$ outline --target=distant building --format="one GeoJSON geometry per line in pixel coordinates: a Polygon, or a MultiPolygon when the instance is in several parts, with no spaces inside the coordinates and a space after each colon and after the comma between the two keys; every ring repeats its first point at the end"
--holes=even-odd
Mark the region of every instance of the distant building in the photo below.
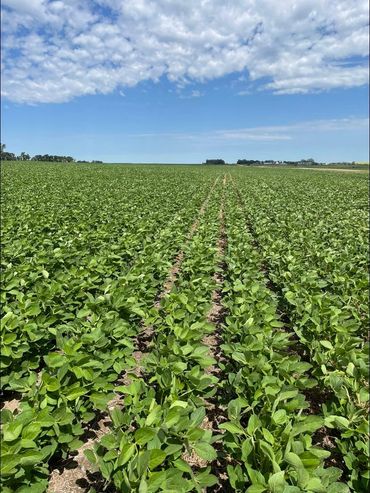
{"type": "Polygon", "coordinates": [[[309,166],[313,165],[317,165],[319,163],[316,163],[314,159],[310,158],[311,159],[301,159],[298,163],[298,165],[309,166]]]}

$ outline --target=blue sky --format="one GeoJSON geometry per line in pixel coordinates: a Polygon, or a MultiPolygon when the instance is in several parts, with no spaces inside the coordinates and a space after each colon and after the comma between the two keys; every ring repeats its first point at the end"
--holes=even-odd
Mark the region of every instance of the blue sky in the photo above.
{"type": "Polygon", "coordinates": [[[320,161],[368,161],[368,2],[337,0],[335,9],[330,1],[285,0],[289,8],[280,11],[272,0],[234,0],[233,8],[224,10],[225,3],[218,0],[197,2],[139,1],[104,0],[95,2],[30,0],[3,0],[3,57],[2,140],[11,152],[67,154],[83,160],[99,159],[110,162],[199,162],[211,157],[221,157],[230,162],[240,158],[273,159],[296,159],[312,157],[320,161]]]}

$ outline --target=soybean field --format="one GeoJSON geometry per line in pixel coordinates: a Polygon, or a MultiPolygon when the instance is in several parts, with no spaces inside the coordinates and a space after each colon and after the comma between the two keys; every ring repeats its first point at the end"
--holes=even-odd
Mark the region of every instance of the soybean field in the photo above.
{"type": "Polygon", "coordinates": [[[367,492],[369,487],[369,414],[368,174],[229,166],[169,166],[27,163],[2,163],[1,208],[2,277],[1,372],[1,491],[5,493],[156,492],[336,493],[367,492]]]}

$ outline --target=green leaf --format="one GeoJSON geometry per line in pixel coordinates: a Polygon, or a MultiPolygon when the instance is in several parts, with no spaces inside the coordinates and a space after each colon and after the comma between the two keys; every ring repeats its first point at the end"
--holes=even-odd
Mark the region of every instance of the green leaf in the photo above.
{"type": "Polygon", "coordinates": [[[275,442],[275,440],[273,436],[270,431],[265,428],[262,428],[262,433],[266,441],[270,443],[272,446],[275,442]]]}
{"type": "Polygon", "coordinates": [[[179,422],[181,416],[178,409],[174,408],[173,408],[169,410],[166,416],[164,421],[167,427],[170,428],[179,422]]]}
{"type": "Polygon", "coordinates": [[[187,473],[192,473],[192,470],[188,463],[183,460],[179,458],[173,462],[173,465],[180,470],[187,473]]]}
{"type": "Polygon", "coordinates": [[[307,416],[303,422],[297,423],[293,426],[292,431],[291,433],[293,437],[299,434],[303,433],[308,432],[312,433],[319,429],[324,423],[324,419],[319,416],[307,416]]]}
{"type": "Polygon", "coordinates": [[[148,488],[150,492],[156,492],[163,485],[166,480],[166,471],[161,471],[157,472],[154,472],[149,475],[148,482],[148,488]]]}
{"type": "Polygon", "coordinates": [[[261,484],[254,484],[250,486],[249,486],[247,490],[246,489],[246,493],[261,493],[266,492],[266,487],[261,484]]]}
{"type": "Polygon", "coordinates": [[[47,487],[47,480],[42,480],[35,483],[31,484],[21,487],[17,489],[17,493],[44,493],[47,487]]]}
{"type": "Polygon", "coordinates": [[[232,359],[234,359],[236,361],[245,365],[247,364],[247,362],[246,358],[244,354],[239,352],[233,352],[231,355],[232,359]]]}
{"type": "Polygon", "coordinates": [[[36,450],[32,450],[24,452],[20,455],[19,456],[19,463],[23,466],[29,466],[37,464],[42,461],[43,461],[44,457],[43,453],[36,450]]]}
{"type": "Polygon", "coordinates": [[[247,438],[242,444],[241,451],[242,449],[242,458],[244,462],[247,462],[248,458],[254,447],[253,446],[253,441],[252,443],[253,438],[247,438]]]}
{"type": "Polygon", "coordinates": [[[179,400],[174,401],[171,405],[170,408],[171,409],[177,406],[178,407],[186,408],[188,406],[188,402],[179,400]]]}
{"type": "Polygon", "coordinates": [[[139,485],[138,493],[147,493],[148,491],[148,485],[145,477],[142,477],[142,478],[139,485]]]}
{"type": "Polygon", "coordinates": [[[210,468],[207,468],[206,470],[196,474],[195,479],[199,486],[206,489],[218,484],[218,481],[216,477],[208,472],[210,468]]]}
{"type": "Polygon", "coordinates": [[[87,392],[84,388],[80,387],[76,387],[76,388],[71,389],[66,395],[67,400],[71,400],[69,401],[75,400],[79,397],[83,395],[87,392]]]}
{"type": "Polygon", "coordinates": [[[125,421],[125,416],[123,412],[120,408],[116,407],[109,411],[112,421],[115,427],[117,428],[123,425],[125,421]]]}
{"type": "Polygon", "coordinates": [[[34,439],[40,434],[42,427],[41,423],[31,423],[24,428],[22,432],[22,436],[24,439],[28,439],[32,440],[34,439]]]}
{"type": "Polygon", "coordinates": [[[323,487],[321,480],[318,478],[310,478],[306,485],[307,490],[310,491],[310,490],[314,492],[321,493],[323,493],[327,490],[323,487]]]}
{"type": "Polygon", "coordinates": [[[47,366],[51,368],[55,368],[63,366],[67,361],[67,357],[65,355],[58,352],[50,352],[42,358],[44,359],[44,360],[47,366]]]}
{"type": "Polygon", "coordinates": [[[160,449],[151,449],[150,452],[149,467],[151,470],[154,469],[164,461],[167,455],[165,452],[160,449]]]}
{"type": "Polygon", "coordinates": [[[342,416],[335,416],[335,423],[341,428],[348,429],[350,425],[350,423],[348,419],[342,416]]]}
{"type": "Polygon", "coordinates": [[[261,423],[258,417],[254,414],[252,414],[249,419],[247,429],[248,434],[250,435],[254,435],[255,431],[261,426],[261,423]]]}
{"type": "Polygon", "coordinates": [[[101,445],[109,450],[112,449],[116,448],[117,444],[116,436],[113,432],[103,435],[100,441],[100,445],[101,445]]]}
{"type": "Polygon", "coordinates": [[[193,444],[193,448],[197,455],[208,462],[215,460],[217,456],[217,452],[215,450],[209,443],[205,442],[198,442],[195,444],[193,444]]]}
{"type": "Polygon", "coordinates": [[[302,462],[299,456],[296,454],[292,452],[287,452],[284,457],[287,463],[298,469],[304,467],[302,462]]]}
{"type": "Polygon", "coordinates": [[[26,315],[29,316],[36,316],[40,314],[41,312],[41,311],[40,307],[38,303],[33,303],[27,308],[26,313],[26,315]]]}
{"type": "Polygon", "coordinates": [[[328,492],[326,493],[350,493],[350,489],[349,488],[346,484],[340,482],[336,482],[332,484],[331,484],[326,491],[328,492]]]}
{"type": "Polygon", "coordinates": [[[84,308],[78,311],[76,316],[78,316],[76,317],[80,319],[85,318],[92,312],[88,309],[84,308]]]}
{"type": "Polygon", "coordinates": [[[219,429],[223,429],[228,431],[233,434],[245,434],[245,432],[241,426],[237,424],[230,422],[224,422],[226,423],[222,423],[219,425],[219,429]]]}
{"type": "Polygon", "coordinates": [[[13,474],[16,470],[16,468],[19,464],[19,456],[16,454],[4,454],[6,455],[2,455],[0,463],[1,467],[1,475],[5,477],[6,476],[13,474]]]}
{"type": "Polygon", "coordinates": [[[272,418],[273,422],[278,425],[280,425],[284,424],[287,420],[287,415],[285,410],[283,409],[279,409],[279,410],[274,413],[273,412],[272,418]]]}
{"type": "Polygon", "coordinates": [[[156,435],[156,431],[152,428],[148,427],[144,427],[139,429],[135,432],[135,440],[138,445],[144,445],[154,438],[156,435]]]}
{"type": "Polygon", "coordinates": [[[133,444],[127,444],[123,446],[121,451],[118,457],[116,466],[118,467],[123,465],[127,463],[134,454],[135,452],[135,445],[133,444]]]}
{"type": "Polygon", "coordinates": [[[48,375],[44,373],[42,377],[43,382],[44,381],[46,388],[49,392],[54,392],[59,389],[60,389],[60,381],[55,377],[51,377],[48,375]]]}
{"type": "Polygon", "coordinates": [[[107,394],[95,392],[89,396],[95,407],[100,410],[105,410],[109,401],[113,399],[116,395],[112,393],[107,394]]]}
{"type": "Polygon", "coordinates": [[[205,409],[204,407],[199,407],[201,408],[197,408],[194,412],[191,413],[190,418],[190,426],[192,427],[196,427],[200,425],[203,421],[205,417],[206,414],[205,409]]]}
{"type": "Polygon", "coordinates": [[[273,462],[275,461],[275,455],[273,450],[271,446],[266,442],[262,440],[259,440],[259,444],[261,449],[266,456],[273,462]]]}
{"type": "Polygon", "coordinates": [[[20,444],[23,449],[35,448],[36,450],[37,446],[35,442],[35,441],[28,439],[23,439],[22,437],[20,444]]]}
{"type": "Polygon", "coordinates": [[[321,340],[320,343],[322,346],[330,350],[333,349],[333,346],[330,341],[325,340],[321,340]]]}
{"type": "Polygon", "coordinates": [[[286,483],[284,477],[284,471],[280,471],[272,475],[268,480],[268,484],[272,493],[282,493],[284,489],[284,487],[286,483]]]}
{"type": "Polygon", "coordinates": [[[23,426],[23,424],[16,421],[12,421],[12,422],[5,424],[3,430],[3,438],[5,442],[9,442],[15,440],[20,436],[23,426]]]}
{"type": "Polygon", "coordinates": [[[94,451],[91,449],[86,449],[85,451],[84,449],[84,454],[86,458],[87,458],[90,463],[95,464],[96,464],[96,457],[94,451]]]}
{"type": "Polygon", "coordinates": [[[146,419],[145,424],[147,426],[149,426],[156,422],[160,422],[160,419],[162,411],[160,407],[161,406],[155,406],[153,410],[149,413],[146,419]]]}
{"type": "Polygon", "coordinates": [[[74,438],[69,444],[69,449],[72,451],[78,450],[83,444],[84,446],[84,442],[76,438],[74,438]]]}
{"type": "Polygon", "coordinates": [[[166,455],[175,455],[182,450],[183,446],[180,444],[174,443],[169,445],[165,448],[166,455]]]}

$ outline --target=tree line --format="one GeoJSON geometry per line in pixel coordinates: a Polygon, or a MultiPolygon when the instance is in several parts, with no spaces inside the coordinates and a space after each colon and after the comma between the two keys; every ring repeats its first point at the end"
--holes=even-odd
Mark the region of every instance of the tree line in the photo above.
{"type": "MultiPolygon", "coordinates": [[[[5,151],[6,145],[1,142],[1,148],[0,161],[33,161],[56,162],[65,162],[67,163],[72,162],[83,163],[87,163],[90,161],[76,161],[76,159],[71,156],[58,155],[40,154],[31,157],[28,153],[22,152],[18,157],[15,153],[5,151]]],[[[92,163],[102,163],[102,161],[94,160],[93,159],[92,163]]]]}
{"type": "Polygon", "coordinates": [[[18,157],[15,153],[5,151],[6,145],[1,142],[1,152],[0,157],[2,161],[37,161],[60,162],[75,162],[74,158],[70,156],[66,156],[43,154],[45,155],[38,154],[32,157],[27,152],[22,152],[18,157]]]}
{"type": "MultiPolygon", "coordinates": [[[[238,159],[236,163],[238,165],[245,165],[249,166],[254,165],[278,165],[282,164],[291,165],[303,165],[307,166],[320,164],[315,161],[315,160],[311,158],[309,159],[302,159],[298,161],[284,161],[266,160],[244,159],[238,159]]],[[[202,164],[211,165],[222,165],[226,164],[225,160],[217,158],[219,159],[208,159],[202,164]]]]}

